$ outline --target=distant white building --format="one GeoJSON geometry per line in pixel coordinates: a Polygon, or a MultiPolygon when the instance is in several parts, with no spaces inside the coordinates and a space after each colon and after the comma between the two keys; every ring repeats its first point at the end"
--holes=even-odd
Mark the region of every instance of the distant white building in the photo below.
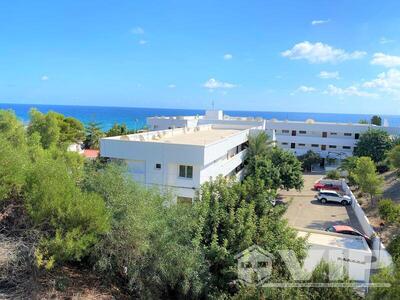
{"type": "Polygon", "coordinates": [[[100,143],[100,156],[126,160],[130,172],[135,180],[148,186],[156,186],[162,189],[168,189],[176,195],[179,202],[191,201],[202,183],[219,175],[228,176],[235,176],[240,179],[243,174],[243,167],[249,135],[254,134],[262,130],[266,131],[278,146],[293,152],[297,155],[301,155],[311,150],[320,154],[322,158],[339,161],[344,158],[352,155],[355,146],[361,134],[372,127],[384,129],[393,135],[399,135],[400,128],[394,127],[381,127],[365,124],[354,124],[317,122],[310,120],[303,122],[268,120],[262,118],[244,117],[234,117],[226,116],[221,110],[212,110],[201,116],[151,117],[147,119],[147,125],[151,131],[132,135],[103,138],[100,143]]]}

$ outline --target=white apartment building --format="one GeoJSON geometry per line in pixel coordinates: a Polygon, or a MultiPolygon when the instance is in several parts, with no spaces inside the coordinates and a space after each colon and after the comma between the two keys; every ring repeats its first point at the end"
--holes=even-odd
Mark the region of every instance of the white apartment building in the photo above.
{"type": "Polygon", "coordinates": [[[170,192],[176,196],[178,202],[191,202],[201,184],[219,175],[226,176],[235,176],[240,179],[243,175],[243,165],[248,144],[248,135],[263,128],[240,123],[231,125],[223,124],[209,124],[180,128],[173,128],[123,136],[104,138],[100,140],[100,150],[101,156],[126,160],[129,172],[136,181],[148,186],[153,186],[170,192]]]}
{"type": "Polygon", "coordinates": [[[100,143],[100,156],[126,160],[130,172],[135,180],[148,186],[155,186],[169,190],[177,196],[178,202],[191,201],[202,183],[219,175],[241,177],[243,173],[243,167],[249,134],[254,134],[264,129],[278,146],[293,152],[297,155],[301,155],[311,150],[320,154],[323,159],[322,164],[327,160],[339,162],[344,158],[352,155],[360,135],[371,127],[385,130],[392,135],[400,135],[400,127],[384,127],[366,124],[316,122],[310,119],[304,122],[268,120],[262,118],[244,117],[232,117],[224,115],[222,111],[216,110],[206,111],[205,116],[151,117],[147,119],[147,125],[151,131],[144,133],[106,138],[102,139],[100,143]]]}

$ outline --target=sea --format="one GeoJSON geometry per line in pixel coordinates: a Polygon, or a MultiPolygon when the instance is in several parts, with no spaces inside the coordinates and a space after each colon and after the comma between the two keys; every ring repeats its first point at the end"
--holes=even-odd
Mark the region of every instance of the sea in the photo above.
{"type": "MultiPolygon", "coordinates": [[[[10,109],[14,111],[19,119],[25,123],[29,123],[29,112],[31,108],[35,108],[44,113],[50,111],[54,111],[64,115],[76,118],[85,124],[92,122],[100,123],[103,130],[107,130],[112,127],[114,123],[125,123],[131,129],[138,129],[143,128],[146,124],[146,118],[154,116],[174,116],[203,115],[206,110],[198,109],[182,109],[160,108],[119,107],[89,106],[55,105],[31,104],[14,104],[0,103],[0,109],[10,109]]],[[[304,121],[308,119],[312,119],[316,121],[327,122],[350,123],[356,123],[362,120],[370,120],[373,115],[359,114],[344,114],[326,113],[304,112],[283,112],[261,111],[244,111],[224,110],[224,113],[231,116],[238,116],[261,117],[267,119],[272,119],[298,121],[304,121]]],[[[390,126],[400,127],[400,115],[380,115],[382,119],[387,121],[390,126]]]]}

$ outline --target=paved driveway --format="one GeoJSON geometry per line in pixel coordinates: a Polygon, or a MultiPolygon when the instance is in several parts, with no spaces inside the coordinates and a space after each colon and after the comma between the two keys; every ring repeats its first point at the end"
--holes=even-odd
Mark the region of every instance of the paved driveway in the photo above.
{"type": "Polygon", "coordinates": [[[314,198],[317,192],[312,190],[313,184],[323,175],[305,174],[304,177],[305,184],[303,190],[300,192],[294,190],[286,191],[280,191],[280,195],[284,203],[288,204],[288,208],[285,215],[290,225],[296,227],[323,230],[332,225],[341,224],[349,225],[361,231],[361,227],[352,210],[351,206],[344,206],[334,203],[322,204],[314,198]],[[293,202],[289,203],[290,199],[293,202]]]}

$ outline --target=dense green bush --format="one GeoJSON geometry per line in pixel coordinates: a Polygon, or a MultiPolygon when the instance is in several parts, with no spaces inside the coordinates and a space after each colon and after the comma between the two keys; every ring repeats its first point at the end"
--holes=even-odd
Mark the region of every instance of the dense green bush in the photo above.
{"type": "Polygon", "coordinates": [[[391,138],[387,132],[383,130],[379,129],[370,129],[363,133],[362,133],[354,149],[354,155],[360,157],[365,156],[369,157],[376,163],[383,161],[385,158],[387,150],[388,152],[393,146],[393,142],[391,138]]]}
{"type": "Polygon", "coordinates": [[[394,203],[391,199],[383,199],[379,201],[378,206],[379,214],[382,219],[390,223],[392,223],[400,220],[400,207],[399,205],[394,203]]]}
{"type": "Polygon", "coordinates": [[[337,180],[341,178],[340,172],[337,170],[330,170],[332,171],[328,171],[325,176],[328,179],[337,180]]]}

